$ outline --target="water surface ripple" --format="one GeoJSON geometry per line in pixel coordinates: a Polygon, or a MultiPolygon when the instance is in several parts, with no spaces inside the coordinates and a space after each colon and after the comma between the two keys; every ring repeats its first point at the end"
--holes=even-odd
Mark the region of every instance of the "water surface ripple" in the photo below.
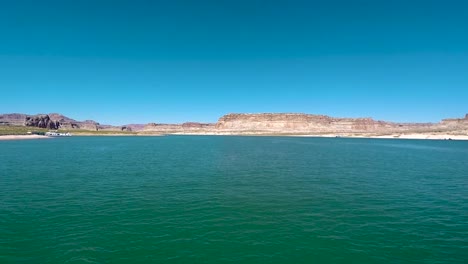
{"type": "Polygon", "coordinates": [[[0,142],[0,263],[468,263],[468,142],[411,140],[321,138],[169,136],[165,137],[76,137],[45,140],[0,142]]]}

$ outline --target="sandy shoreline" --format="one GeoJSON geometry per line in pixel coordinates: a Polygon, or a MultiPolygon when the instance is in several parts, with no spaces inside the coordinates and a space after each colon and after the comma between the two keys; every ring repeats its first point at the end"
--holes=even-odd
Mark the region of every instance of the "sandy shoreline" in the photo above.
{"type": "Polygon", "coordinates": [[[415,139],[438,140],[468,140],[468,135],[460,135],[438,134],[402,134],[380,135],[368,135],[364,134],[360,135],[332,134],[302,134],[304,135],[296,134],[275,134],[253,133],[233,133],[229,132],[225,133],[221,132],[222,133],[179,133],[167,134],[170,135],[203,135],[210,136],[208,135],[219,136],[274,136],[297,137],[312,137],[335,138],[361,138],[384,139],[415,139]]]}
{"type": "Polygon", "coordinates": [[[301,137],[330,137],[353,138],[360,138],[383,139],[411,139],[432,140],[468,140],[468,135],[458,135],[436,134],[407,134],[383,135],[379,136],[361,135],[334,135],[329,134],[325,135],[295,135],[301,137]]]}
{"type": "Polygon", "coordinates": [[[22,140],[39,139],[49,139],[50,137],[39,135],[3,135],[1,136],[0,137],[0,141],[5,140],[22,140]]]}
{"type": "Polygon", "coordinates": [[[431,135],[423,134],[405,134],[401,135],[397,135],[381,136],[377,136],[373,138],[382,138],[401,139],[419,139],[440,140],[468,140],[468,135],[458,135],[438,134],[431,135]]]}
{"type": "MultiPolygon", "coordinates": [[[[209,136],[274,136],[297,137],[313,137],[336,138],[334,137],[343,138],[361,138],[384,139],[405,139],[438,140],[468,140],[468,135],[459,135],[437,134],[398,134],[374,136],[375,135],[354,135],[332,134],[306,134],[302,135],[292,134],[291,135],[285,134],[264,134],[260,133],[256,134],[245,133],[247,134],[239,133],[172,133],[168,134],[76,134],[72,136],[85,136],[108,136],[112,137],[119,136],[162,136],[166,135],[209,136]]],[[[49,139],[50,137],[39,135],[4,135],[0,137],[0,141],[7,140],[19,140],[42,139],[49,139]]]]}

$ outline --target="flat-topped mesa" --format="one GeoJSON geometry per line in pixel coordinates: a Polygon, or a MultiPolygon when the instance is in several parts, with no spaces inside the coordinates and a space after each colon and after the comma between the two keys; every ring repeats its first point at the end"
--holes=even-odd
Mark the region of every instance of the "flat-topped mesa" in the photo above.
{"type": "Polygon", "coordinates": [[[454,118],[444,119],[440,122],[439,126],[443,128],[448,128],[446,129],[455,128],[468,129],[468,114],[466,114],[464,118],[454,118]]]}
{"type": "Polygon", "coordinates": [[[398,129],[398,124],[380,121],[376,121],[371,118],[335,118],[324,115],[303,114],[303,113],[265,113],[261,114],[229,114],[220,118],[215,127],[220,130],[237,131],[250,131],[277,132],[284,133],[290,132],[294,133],[311,132],[323,133],[332,132],[372,132],[384,129],[398,129]]]}
{"type": "Polygon", "coordinates": [[[231,113],[220,117],[218,123],[223,122],[236,120],[263,121],[283,121],[286,119],[290,121],[295,121],[316,120],[327,120],[331,117],[324,115],[318,115],[299,113],[231,113]]]}

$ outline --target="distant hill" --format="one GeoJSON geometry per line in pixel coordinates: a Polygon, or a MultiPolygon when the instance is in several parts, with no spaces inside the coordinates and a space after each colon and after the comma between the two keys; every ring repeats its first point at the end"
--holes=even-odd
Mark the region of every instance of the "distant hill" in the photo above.
{"type": "Polygon", "coordinates": [[[132,131],[132,126],[137,131],[145,125],[134,124],[130,126],[122,126],[104,125],[92,120],[78,121],[58,113],[42,114],[31,115],[25,114],[14,113],[10,114],[0,114],[0,125],[20,126],[35,127],[39,128],[72,130],[106,131],[132,131]]]}

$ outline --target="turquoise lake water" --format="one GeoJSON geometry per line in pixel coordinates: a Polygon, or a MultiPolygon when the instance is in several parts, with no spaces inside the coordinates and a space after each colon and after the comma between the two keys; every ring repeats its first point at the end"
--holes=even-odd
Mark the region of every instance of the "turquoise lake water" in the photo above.
{"type": "Polygon", "coordinates": [[[448,141],[320,138],[173,136],[161,137],[77,137],[40,140],[0,142],[0,263],[468,263],[468,141],[448,141]]]}

